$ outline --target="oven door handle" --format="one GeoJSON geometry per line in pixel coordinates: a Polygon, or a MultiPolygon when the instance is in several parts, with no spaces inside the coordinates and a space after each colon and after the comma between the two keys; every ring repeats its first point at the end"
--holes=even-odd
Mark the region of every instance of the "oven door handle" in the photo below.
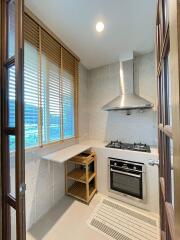
{"type": "Polygon", "coordinates": [[[134,174],[130,173],[117,170],[113,170],[111,167],[111,172],[119,173],[122,174],[134,177],[138,178],[142,178],[140,177],[142,176],[134,174]]]}

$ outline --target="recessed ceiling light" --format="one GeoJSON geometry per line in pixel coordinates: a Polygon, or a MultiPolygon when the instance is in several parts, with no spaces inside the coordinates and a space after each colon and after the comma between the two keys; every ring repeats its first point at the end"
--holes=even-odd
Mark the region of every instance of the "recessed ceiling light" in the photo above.
{"type": "Polygon", "coordinates": [[[104,26],[103,22],[97,22],[96,27],[96,31],[98,32],[102,32],[104,30],[104,26]]]}

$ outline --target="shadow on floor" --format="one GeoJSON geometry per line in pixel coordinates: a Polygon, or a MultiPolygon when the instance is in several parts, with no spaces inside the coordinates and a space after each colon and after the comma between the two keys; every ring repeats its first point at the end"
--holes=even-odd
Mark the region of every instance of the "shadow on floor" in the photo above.
{"type": "Polygon", "coordinates": [[[63,215],[67,210],[73,203],[75,201],[74,199],[67,196],[64,196],[60,201],[43,216],[39,221],[35,223],[29,231],[28,229],[28,234],[30,234],[33,238],[34,239],[39,240],[43,239],[43,238],[63,215]]]}

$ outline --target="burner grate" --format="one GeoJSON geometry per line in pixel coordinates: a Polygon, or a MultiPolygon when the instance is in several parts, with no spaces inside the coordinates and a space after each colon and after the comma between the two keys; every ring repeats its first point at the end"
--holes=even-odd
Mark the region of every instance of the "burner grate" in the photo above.
{"type": "Polygon", "coordinates": [[[110,143],[105,146],[108,148],[113,148],[117,149],[130,150],[135,151],[146,152],[150,152],[150,146],[146,144],[138,143],[130,144],[132,143],[124,143],[120,141],[111,141],[110,143]]]}

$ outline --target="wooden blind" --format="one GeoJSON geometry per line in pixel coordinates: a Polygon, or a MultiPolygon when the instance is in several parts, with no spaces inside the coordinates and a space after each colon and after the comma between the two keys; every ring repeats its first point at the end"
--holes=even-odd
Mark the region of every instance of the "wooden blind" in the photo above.
{"type": "Polygon", "coordinates": [[[24,36],[25,40],[24,47],[24,104],[24,108],[25,140],[25,146],[28,147],[38,146],[40,140],[39,135],[40,137],[39,124],[39,106],[40,88],[39,84],[40,72],[40,67],[39,56],[40,52],[39,37],[39,27],[33,20],[29,18],[25,14],[24,25],[24,36]]]}
{"type": "Polygon", "coordinates": [[[34,128],[34,132],[31,123],[26,132],[31,136],[25,142],[33,142],[26,145],[28,146],[35,145],[41,145],[57,141],[73,138],[77,136],[77,100],[78,76],[77,72],[78,66],[78,62],[75,57],[64,48],[48,33],[39,25],[26,14],[25,15],[25,100],[28,100],[33,103],[33,106],[27,106],[25,112],[25,123],[32,117],[27,113],[31,110],[35,119],[34,128]]]}
{"type": "Polygon", "coordinates": [[[43,125],[42,123],[43,130],[42,128],[43,134],[43,143],[46,143],[56,141],[62,139],[61,130],[61,117],[62,119],[61,113],[60,90],[60,82],[61,78],[60,77],[61,55],[61,46],[46,32],[42,30],[41,39],[41,51],[42,49],[41,56],[41,64],[42,98],[42,105],[41,105],[43,113],[42,115],[43,125]]]}
{"type": "Polygon", "coordinates": [[[74,105],[75,85],[75,61],[71,54],[66,50],[67,49],[62,48],[62,82],[63,108],[63,130],[64,138],[68,138],[76,133],[74,128],[75,122],[75,117],[74,119],[75,113],[74,105]]]}

